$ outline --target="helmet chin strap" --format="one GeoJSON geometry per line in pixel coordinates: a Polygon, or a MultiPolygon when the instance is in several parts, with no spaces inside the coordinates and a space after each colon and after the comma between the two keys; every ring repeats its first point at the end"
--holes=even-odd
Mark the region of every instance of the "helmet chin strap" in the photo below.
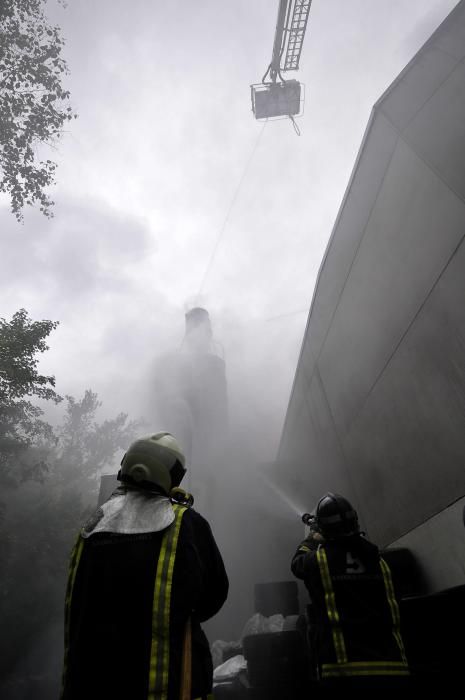
{"type": "Polygon", "coordinates": [[[119,481],[126,486],[132,487],[149,493],[156,494],[167,497],[168,495],[160,486],[151,482],[147,480],[137,481],[131,476],[121,473],[120,469],[117,475],[118,482],[119,481]]]}

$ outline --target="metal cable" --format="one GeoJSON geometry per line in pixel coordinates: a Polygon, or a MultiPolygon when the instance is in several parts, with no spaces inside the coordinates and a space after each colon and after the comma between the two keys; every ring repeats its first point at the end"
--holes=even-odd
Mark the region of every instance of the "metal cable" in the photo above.
{"type": "Polygon", "coordinates": [[[198,293],[198,297],[201,293],[203,288],[220,243],[233,208],[244,180],[254,156],[257,149],[266,125],[267,121],[265,121],[261,130],[259,133],[254,145],[250,156],[245,166],[234,194],[222,226],[217,237],[217,239],[203,276],[198,293]]]}

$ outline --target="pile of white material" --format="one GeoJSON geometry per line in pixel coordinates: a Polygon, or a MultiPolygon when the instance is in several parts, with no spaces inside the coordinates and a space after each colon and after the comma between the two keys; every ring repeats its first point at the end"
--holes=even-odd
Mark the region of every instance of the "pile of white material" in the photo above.
{"type": "MultiPolygon", "coordinates": [[[[236,654],[222,663],[221,662],[224,652],[236,646],[242,648],[241,642],[226,642],[222,640],[218,640],[213,643],[211,648],[214,668],[213,680],[215,684],[234,680],[242,671],[247,671],[247,662],[242,654],[236,654]]],[[[255,613],[247,622],[242,631],[241,640],[250,635],[276,633],[282,632],[294,627],[297,616],[289,616],[285,617],[281,614],[276,614],[269,617],[266,617],[259,613],[255,613]]]]}
{"type": "Polygon", "coordinates": [[[247,636],[258,634],[283,632],[285,623],[285,617],[281,614],[276,614],[269,617],[266,617],[259,613],[256,613],[248,620],[243,629],[241,639],[243,639],[247,636]]]}
{"type": "Polygon", "coordinates": [[[214,684],[227,681],[232,681],[241,671],[245,671],[247,668],[247,663],[243,655],[237,655],[230,658],[223,663],[214,670],[213,677],[214,684]]]}

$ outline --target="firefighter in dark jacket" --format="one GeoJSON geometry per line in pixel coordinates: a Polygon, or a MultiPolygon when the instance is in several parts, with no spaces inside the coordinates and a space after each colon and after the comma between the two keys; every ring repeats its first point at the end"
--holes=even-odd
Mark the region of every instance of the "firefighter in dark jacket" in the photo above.
{"type": "Polygon", "coordinates": [[[362,688],[402,687],[408,682],[409,670],[400,629],[399,609],[388,564],[380,557],[378,548],[361,535],[357,513],[346,499],[337,494],[327,493],[319,501],[313,516],[307,517],[311,532],[298,548],[292,560],[291,569],[296,577],[303,580],[310,595],[310,633],[312,661],[315,675],[321,685],[330,687],[345,679],[344,684],[362,688]]]}
{"type": "Polygon", "coordinates": [[[174,437],[165,431],[138,440],[132,444],[123,458],[118,476],[122,484],[98,510],[82,529],[72,553],[65,608],[65,645],[62,700],[172,700],[210,697],[212,690],[212,662],[208,642],[199,624],[219,612],[227,597],[228,580],[222,559],[207,521],[188,505],[188,498],[179,499],[179,485],[186,471],[184,456],[174,437]],[[168,496],[173,490],[178,494],[176,501],[168,496]]]}

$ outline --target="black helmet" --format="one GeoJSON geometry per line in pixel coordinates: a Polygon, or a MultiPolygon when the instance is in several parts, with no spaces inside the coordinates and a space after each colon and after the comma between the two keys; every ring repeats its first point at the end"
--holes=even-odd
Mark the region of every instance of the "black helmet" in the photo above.
{"type": "Polygon", "coordinates": [[[328,492],[318,502],[315,512],[316,521],[319,529],[324,536],[329,539],[338,537],[354,535],[360,533],[357,513],[353,508],[349,501],[340,495],[328,492]]]}

